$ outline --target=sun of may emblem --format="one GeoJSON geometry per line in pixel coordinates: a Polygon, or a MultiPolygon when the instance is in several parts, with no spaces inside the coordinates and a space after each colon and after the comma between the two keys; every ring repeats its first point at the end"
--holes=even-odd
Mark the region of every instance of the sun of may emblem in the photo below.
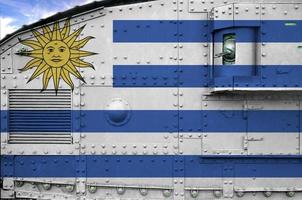
{"type": "Polygon", "coordinates": [[[94,37],[89,36],[83,39],[77,40],[85,26],[82,27],[70,34],[70,20],[66,20],[63,28],[60,30],[59,22],[54,23],[52,31],[49,26],[42,26],[43,34],[35,30],[32,31],[36,40],[20,40],[21,43],[32,48],[31,50],[19,53],[18,54],[33,58],[26,64],[24,68],[20,69],[21,72],[34,68],[35,70],[27,82],[29,82],[43,74],[42,82],[43,86],[42,91],[46,89],[51,78],[52,78],[55,90],[58,91],[60,79],[63,79],[71,88],[73,91],[74,85],[70,75],[71,74],[82,81],[85,82],[83,78],[77,69],[78,68],[85,68],[89,67],[94,69],[93,65],[84,61],[80,58],[96,54],[91,52],[79,50],[86,45],[89,40],[94,37]]]}

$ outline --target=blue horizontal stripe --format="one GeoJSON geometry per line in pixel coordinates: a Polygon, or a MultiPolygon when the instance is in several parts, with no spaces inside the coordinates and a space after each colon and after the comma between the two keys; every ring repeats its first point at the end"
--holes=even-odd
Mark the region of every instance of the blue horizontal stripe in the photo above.
{"type": "Polygon", "coordinates": [[[113,85],[115,87],[207,87],[209,82],[208,70],[208,66],[180,65],[182,66],[174,65],[114,65],[113,68],[113,74],[114,78],[113,85]]]}
{"type": "Polygon", "coordinates": [[[218,66],[200,65],[125,65],[113,65],[113,72],[114,77],[113,86],[116,87],[302,87],[302,65],[259,65],[255,66],[247,65],[222,65],[218,66]]]}
{"type": "MultiPolygon", "coordinates": [[[[237,132],[296,132],[300,132],[300,122],[301,114],[299,110],[179,110],[132,110],[128,112],[122,111],[88,110],[75,111],[72,111],[72,132],[138,132],[142,133],[147,132],[228,132],[234,133],[237,132]],[[125,121],[118,121],[120,116],[129,115],[121,120],[125,119],[125,121]]],[[[7,126],[7,121],[5,120],[10,113],[16,111],[5,111],[1,110],[1,132],[5,132],[10,131],[10,126],[7,126]]],[[[62,127],[59,125],[53,124],[43,128],[43,132],[55,132],[62,127]]],[[[38,116],[41,111],[22,110],[17,112],[24,114],[38,116]]],[[[36,118],[32,118],[27,117],[27,122],[37,122],[36,118]]],[[[29,128],[31,132],[41,132],[38,126],[36,129],[29,128]]],[[[25,127],[19,130],[13,129],[14,131],[29,132],[25,127]]]]}
{"type": "Polygon", "coordinates": [[[302,42],[302,36],[301,32],[302,26],[302,20],[221,20],[143,20],[113,20],[113,42],[126,42],[131,43],[148,42],[152,43],[167,42],[213,42],[223,42],[223,35],[229,32],[236,33],[236,42],[302,42]],[[212,37],[212,33],[215,33],[215,38],[212,37]],[[290,22],[291,26],[286,25],[290,22]]]}
{"type": "Polygon", "coordinates": [[[140,155],[82,155],[78,156],[68,155],[48,155],[44,156],[36,155],[23,155],[19,156],[10,155],[6,156],[1,156],[1,177],[146,177],[150,178],[155,177],[207,177],[211,178],[218,177],[302,177],[302,156],[209,156],[187,155],[189,156],[157,155],[150,155],[146,156],[140,155]]]}

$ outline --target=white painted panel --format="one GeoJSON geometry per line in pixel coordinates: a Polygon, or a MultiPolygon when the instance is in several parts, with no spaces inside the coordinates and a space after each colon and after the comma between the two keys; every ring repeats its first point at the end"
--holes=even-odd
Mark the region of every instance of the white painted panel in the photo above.
{"type": "Polygon", "coordinates": [[[81,90],[81,103],[86,105],[82,106],[82,110],[101,110],[106,109],[107,105],[114,99],[121,99],[129,104],[130,109],[135,110],[177,110],[174,105],[177,101],[177,97],[173,94],[177,92],[177,88],[123,88],[101,87],[83,87],[81,90]]]}

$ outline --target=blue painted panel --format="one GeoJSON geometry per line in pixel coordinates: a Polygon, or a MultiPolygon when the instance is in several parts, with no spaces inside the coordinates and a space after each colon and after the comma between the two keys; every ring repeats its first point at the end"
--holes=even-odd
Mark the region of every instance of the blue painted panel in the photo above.
{"type": "MultiPolygon", "coordinates": [[[[300,30],[302,29],[302,20],[261,20],[263,21],[255,20],[218,20],[216,21],[200,20],[124,20],[113,20],[113,42],[127,42],[131,43],[148,42],[154,43],[175,42],[212,42],[211,34],[214,32],[221,36],[222,32],[227,32],[230,30],[221,30],[227,28],[236,33],[237,37],[236,42],[302,42],[302,35],[300,30]],[[296,24],[293,26],[286,26],[287,23],[296,24]],[[255,34],[250,34],[251,29],[255,34]]],[[[215,42],[223,42],[223,37],[215,37],[215,42]]]]}
{"type": "Polygon", "coordinates": [[[113,20],[113,42],[173,42],[178,41],[178,22],[175,20],[113,20]]]}
{"type": "Polygon", "coordinates": [[[179,87],[208,87],[209,79],[209,70],[208,66],[203,66],[186,65],[184,66],[179,66],[179,87]]]}
{"type": "Polygon", "coordinates": [[[215,66],[195,65],[138,65],[116,65],[113,67],[114,81],[114,87],[302,87],[302,65],[268,65],[262,66],[239,65],[219,65],[215,66]]]}
{"type": "Polygon", "coordinates": [[[113,84],[114,87],[171,87],[179,87],[179,79],[178,75],[179,71],[179,66],[175,65],[153,66],[155,65],[114,65],[113,68],[114,79],[113,84]]]}
{"type": "Polygon", "coordinates": [[[203,42],[207,42],[212,41],[211,36],[211,31],[209,30],[209,26],[210,22],[206,20],[180,20],[178,21],[179,27],[178,26],[179,38],[179,42],[194,42],[198,41],[203,42]]]}
{"type": "Polygon", "coordinates": [[[1,118],[0,123],[0,128],[1,132],[7,132],[7,128],[8,120],[7,112],[0,112],[1,116],[0,114],[1,118]]]}
{"type": "Polygon", "coordinates": [[[77,177],[77,165],[80,161],[80,159],[76,159],[76,156],[67,156],[63,155],[59,156],[39,156],[31,155],[29,156],[14,156],[14,160],[15,176],[18,177],[77,177]]]}
{"type": "Polygon", "coordinates": [[[14,157],[12,156],[1,155],[1,161],[0,159],[1,165],[1,170],[0,168],[1,176],[2,177],[14,177],[15,172],[14,171],[14,157]]]}
{"type": "Polygon", "coordinates": [[[262,19],[261,24],[261,42],[286,42],[301,42],[302,40],[302,20],[271,20],[267,21],[262,19]],[[287,25],[285,24],[290,24],[289,23],[293,25],[287,25]]]}
{"type": "MultiPolygon", "coordinates": [[[[83,110],[81,111],[73,111],[73,116],[77,116],[77,113],[80,112],[80,119],[74,117],[72,122],[77,128],[72,132],[142,132],[175,132],[179,131],[188,132],[198,132],[202,131],[207,132],[243,132],[247,131],[247,119],[248,121],[248,130],[251,132],[299,132],[299,110],[263,110],[251,111],[246,115],[244,111],[240,110],[156,110],[134,110],[130,111],[130,116],[128,121],[122,124],[109,123],[107,115],[108,111],[102,110],[83,110]]],[[[124,112],[122,111],[110,111],[111,112],[124,112]]],[[[21,111],[24,112],[33,112],[31,111],[21,111]]]]}
{"type": "Polygon", "coordinates": [[[216,65],[218,66],[214,66],[213,69],[214,77],[225,77],[242,76],[251,76],[255,75],[256,72],[255,71],[256,66],[242,65],[216,65]]]}
{"type": "Polygon", "coordinates": [[[172,177],[173,167],[173,163],[172,165],[173,159],[169,156],[132,156],[125,155],[121,156],[87,156],[87,177],[172,177]]]}
{"type": "Polygon", "coordinates": [[[272,67],[268,66],[263,66],[261,67],[259,66],[261,73],[261,82],[262,86],[267,87],[301,87],[302,85],[302,77],[301,79],[302,73],[302,66],[279,66],[277,65],[272,67]]]}
{"type": "Polygon", "coordinates": [[[248,123],[248,131],[251,132],[262,132],[260,131],[269,132],[299,132],[299,118],[300,118],[298,109],[297,111],[292,110],[284,112],[280,111],[270,111],[262,110],[261,113],[261,118],[259,115],[259,111],[257,111],[249,110],[248,112],[247,110],[248,116],[247,115],[248,123]]]}
{"type": "MultiPolygon", "coordinates": [[[[247,130],[247,122],[245,116],[245,111],[241,110],[219,110],[213,111],[207,110],[209,111],[203,111],[203,131],[206,132],[246,132],[247,130]]],[[[257,116],[261,118],[260,114],[259,112],[257,116]]]]}
{"type": "Polygon", "coordinates": [[[180,110],[179,113],[179,131],[182,132],[202,132],[203,130],[203,120],[204,112],[202,111],[194,111],[184,110],[180,110]]]}
{"type": "MultiPolygon", "coordinates": [[[[10,155],[6,160],[13,160],[14,164],[14,171],[13,176],[18,177],[87,177],[115,177],[210,177],[208,178],[220,177],[302,177],[302,157],[300,156],[208,156],[186,155],[188,156],[158,155],[150,155],[146,156],[140,155],[82,155],[78,156],[70,155],[56,155],[34,156],[16,156],[10,155]],[[77,172],[78,166],[80,161],[85,159],[87,163],[86,168],[87,174],[77,172]],[[230,172],[225,172],[225,170],[230,170],[230,172]]],[[[2,170],[7,171],[8,165],[2,165],[2,170]]],[[[9,174],[2,173],[1,176],[8,177],[9,174]]],[[[5,156],[1,156],[3,161],[5,156]]]]}

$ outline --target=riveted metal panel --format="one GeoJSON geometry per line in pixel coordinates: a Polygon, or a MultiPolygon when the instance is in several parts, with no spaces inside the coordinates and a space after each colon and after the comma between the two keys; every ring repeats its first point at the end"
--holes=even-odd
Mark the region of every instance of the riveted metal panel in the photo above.
{"type": "Polygon", "coordinates": [[[299,124],[299,128],[300,132],[299,137],[300,143],[299,141],[300,149],[300,155],[302,155],[302,107],[301,100],[301,96],[299,96],[299,113],[300,117],[299,124]]]}
{"type": "Polygon", "coordinates": [[[210,101],[212,100],[203,100],[203,110],[216,110],[215,114],[210,112],[203,114],[201,123],[203,124],[202,152],[202,154],[245,154],[246,150],[242,140],[247,136],[246,128],[247,130],[246,113],[244,109],[245,104],[245,100],[231,100],[231,99],[227,101],[225,100],[210,101]],[[230,129],[229,131],[225,129],[227,127],[222,124],[218,123],[226,123],[230,129]],[[219,133],[218,131],[220,126],[223,127],[219,133]],[[235,126],[241,129],[236,131],[235,126]],[[213,128],[217,130],[213,132],[213,128]],[[222,121],[217,119],[222,118],[222,121]],[[226,131],[228,133],[222,133],[226,131]]]}
{"type": "Polygon", "coordinates": [[[294,1],[296,2],[287,3],[289,2],[279,3],[275,3],[265,2],[261,3],[261,7],[262,17],[260,17],[264,20],[272,20],[276,19],[280,20],[283,19],[288,20],[292,20],[301,19],[302,17],[301,11],[302,7],[301,8],[302,5],[300,1],[294,1]]]}
{"type": "Polygon", "coordinates": [[[109,154],[118,155],[170,155],[174,154],[174,150],[178,148],[178,144],[176,147],[174,141],[175,139],[173,133],[138,133],[125,132],[123,133],[80,133],[81,140],[81,144],[82,152],[88,154],[94,154],[111,155],[109,154]]]}
{"type": "MultiPolygon", "coordinates": [[[[254,100],[248,100],[247,103],[248,134],[248,136],[245,140],[248,142],[248,153],[251,154],[299,154],[299,122],[300,118],[299,109],[299,100],[286,100],[281,98],[281,100],[268,99],[254,100]],[[260,110],[277,110],[281,108],[289,111],[283,114],[276,112],[274,119],[270,120],[266,120],[267,124],[263,124],[254,117],[254,113],[260,110]],[[258,123],[258,127],[262,127],[263,130],[265,130],[265,126],[269,126],[269,123],[275,124],[275,127],[281,127],[277,129],[286,129],[294,131],[292,132],[279,133],[273,130],[269,133],[260,133],[262,132],[253,133],[252,127],[254,123],[258,123]]],[[[262,120],[268,115],[267,112],[263,112],[262,120]]],[[[295,99],[295,97],[293,96],[290,98],[295,99]]]]}
{"type": "MultiPolygon", "coordinates": [[[[272,150],[274,154],[295,152],[292,143],[287,146],[279,141],[283,140],[300,141],[290,136],[298,134],[301,128],[301,110],[294,105],[295,99],[294,95],[290,95],[285,98],[268,99],[256,97],[255,93],[238,95],[209,94],[208,85],[198,83],[196,88],[188,88],[185,82],[191,77],[183,67],[191,68],[197,65],[202,69],[198,71],[202,80],[207,79],[209,74],[205,70],[211,62],[212,46],[202,42],[192,43],[174,41],[170,43],[120,43],[114,42],[113,20],[188,20],[197,21],[211,18],[211,8],[218,6],[218,11],[214,10],[213,17],[217,16],[217,20],[224,19],[257,19],[261,16],[274,19],[279,18],[268,14],[273,7],[256,7],[265,0],[257,1],[250,0],[240,1],[218,0],[178,0],[162,1],[164,0],[109,8],[99,8],[72,18],[72,27],[76,29],[86,24],[81,37],[91,36],[96,37],[83,48],[99,54],[83,59],[94,65],[95,69],[86,69],[80,70],[89,87],[83,87],[76,79],[73,94],[73,131],[74,145],[25,145],[21,148],[15,144],[6,144],[6,132],[0,136],[5,145],[1,154],[23,155],[79,155],[74,159],[76,176],[69,180],[55,180],[51,178],[23,179],[24,185],[15,189],[16,197],[25,198],[54,199],[96,198],[109,199],[219,199],[223,198],[242,199],[263,199],[268,187],[272,191],[274,199],[283,199],[288,197],[286,192],[296,191],[295,196],[291,199],[301,199],[300,180],[292,178],[270,178],[266,180],[257,177],[261,172],[253,169],[254,163],[241,163],[255,178],[234,178],[236,171],[235,163],[217,159],[210,165],[217,174],[217,178],[200,178],[184,177],[197,172],[203,171],[209,163],[199,160],[199,165],[191,164],[179,155],[199,154],[246,154],[250,147],[254,154],[264,154],[272,150]],[[103,160],[97,164],[86,158],[93,154],[106,156],[119,155],[152,155],[178,155],[168,164],[162,163],[155,159],[148,167],[165,171],[168,167],[173,174],[166,178],[86,178],[90,173],[108,169],[108,174],[115,175],[112,170],[119,169],[115,172],[131,172],[136,165],[132,159],[126,160],[123,167],[118,159],[109,161],[103,160]],[[176,76],[176,88],[168,88],[156,77],[148,82],[148,88],[119,88],[114,83],[114,66],[135,66],[138,71],[148,66],[148,70],[160,65],[173,65],[173,76],[176,76]],[[257,124],[250,127],[248,123],[242,126],[253,109],[258,109],[287,112],[294,110],[299,113],[299,131],[288,132],[297,121],[292,115],[274,126],[283,133],[253,132],[247,134],[246,129],[257,128],[257,124]],[[133,132],[125,130],[115,132],[110,129],[100,129],[98,133],[86,127],[87,119],[91,120],[93,124],[100,124],[101,120],[113,127],[125,127],[130,124],[137,110],[140,112],[146,110],[172,112],[171,118],[160,118],[158,115],[140,124],[150,127],[163,126],[154,132],[143,131],[133,132]],[[132,112],[132,118],[124,123],[114,123],[106,118],[88,118],[84,115],[92,110],[109,111],[116,105],[123,105],[132,112]],[[255,148],[252,143],[257,143],[257,136],[266,137],[261,146],[255,148]],[[219,118],[213,118],[211,111],[217,111],[219,118]],[[68,192],[69,185],[75,185],[75,190],[68,192]],[[276,150],[277,143],[281,146],[280,150],[276,150]],[[152,88],[154,84],[163,88],[152,88]],[[242,187],[245,191],[242,197],[242,187]],[[154,119],[157,123],[151,124],[154,119]]],[[[283,64],[300,64],[299,52],[294,50],[299,44],[284,44],[284,49],[275,54],[276,49],[280,49],[281,45],[272,43],[266,44],[259,43],[254,45],[239,43],[238,63],[243,65],[266,64],[276,65],[283,64]],[[248,57],[249,52],[258,49],[255,57],[248,57]],[[283,55],[292,55],[292,59],[282,59],[283,55]],[[262,64],[258,55],[264,54],[262,64]]],[[[29,60],[14,54],[16,62],[13,67],[13,75],[7,74],[2,79],[1,109],[7,109],[7,94],[3,93],[6,89],[30,87],[40,89],[42,80],[36,80],[26,85],[30,73],[17,74],[16,70],[22,67],[29,60]]],[[[274,8],[283,15],[282,19],[291,20],[300,15],[300,6],[287,4],[281,10],[279,5],[274,8]],[[289,14],[291,8],[298,10],[289,14]]],[[[9,49],[16,44],[10,51],[17,52],[21,47],[16,36],[2,47],[3,51],[9,49]]],[[[185,28],[184,24],[174,23],[173,30],[180,41],[185,28]]],[[[127,74],[125,83],[130,87],[134,84],[141,85],[134,75],[127,74]]],[[[63,161],[50,160],[54,168],[64,168],[63,161]]],[[[32,38],[32,34],[29,32],[20,34],[21,39],[32,38]]],[[[5,187],[9,188],[13,181],[5,178],[5,187]]],[[[123,29],[122,32],[130,31],[130,26],[123,29]]],[[[36,164],[29,167],[29,171],[35,169],[36,164]]],[[[151,27],[135,27],[147,30],[151,27]]],[[[60,89],[67,88],[63,82],[60,89]]],[[[227,86],[227,81],[222,81],[222,85],[227,86]]],[[[3,114],[0,121],[6,121],[3,114]]],[[[292,73],[280,71],[275,73],[292,73]]],[[[255,92],[262,88],[254,88],[255,92]]],[[[221,43],[216,47],[221,49],[221,43]]],[[[161,79],[163,75],[156,75],[161,79]]],[[[259,121],[251,119],[253,123],[259,121]]],[[[259,128],[266,128],[263,124],[259,128]]],[[[214,25],[219,28],[219,23],[214,25]]],[[[7,127],[1,125],[2,129],[7,127]]]]}
{"type": "Polygon", "coordinates": [[[85,110],[101,110],[106,109],[109,104],[115,99],[120,99],[124,101],[129,104],[129,108],[132,110],[173,110],[174,108],[173,104],[176,103],[174,93],[178,90],[173,88],[123,88],[101,87],[96,86],[94,87],[81,87],[81,104],[82,102],[81,108],[85,110]],[[90,98],[93,94],[94,98],[90,98]],[[148,92],[145,91],[148,90],[148,92]]]}
{"type": "MultiPolygon", "coordinates": [[[[114,77],[112,66],[117,64],[122,65],[127,64],[134,65],[175,64],[177,61],[177,52],[174,48],[176,44],[151,44],[137,43],[133,44],[123,43],[114,43],[112,36],[114,31],[120,31],[126,34],[128,30],[114,30],[114,21],[119,20],[156,20],[159,18],[163,20],[176,20],[177,16],[177,5],[172,1],[163,2],[159,1],[157,1],[150,3],[145,3],[106,8],[94,13],[95,16],[102,14],[103,15],[92,20],[85,21],[86,26],[83,35],[90,35],[96,38],[94,42],[88,43],[85,48],[94,50],[99,55],[90,57],[84,60],[89,62],[92,61],[95,65],[95,71],[91,70],[83,70],[88,85],[95,85],[112,86],[112,80],[114,77]],[[145,49],[148,49],[148,54],[145,53],[145,49]],[[157,14],[153,14],[155,10],[157,14]]],[[[83,16],[84,20],[89,19],[91,14],[83,16]]],[[[137,25],[143,30],[147,27],[137,25]]],[[[175,32],[177,29],[177,24],[175,24],[175,32]]],[[[132,79],[132,75],[126,78],[132,79]]]]}
{"type": "Polygon", "coordinates": [[[247,3],[235,3],[234,6],[234,20],[260,20],[261,16],[260,9],[261,11],[260,5],[259,3],[255,3],[251,4],[247,3]]]}
{"type": "Polygon", "coordinates": [[[225,5],[214,7],[213,11],[214,24],[214,28],[223,28],[225,27],[221,27],[220,24],[216,24],[215,21],[216,20],[234,20],[234,4],[227,4],[229,5],[225,5]]]}
{"type": "Polygon", "coordinates": [[[0,58],[1,58],[0,62],[1,70],[1,74],[8,74],[12,73],[13,69],[13,63],[12,54],[12,50],[11,48],[7,50],[2,52],[1,50],[1,53],[0,58]]]}
{"type": "MultiPolygon", "coordinates": [[[[302,56],[301,49],[299,49],[299,45],[301,45],[301,43],[265,43],[261,45],[261,64],[264,65],[297,65],[299,66],[302,62],[302,56]],[[290,59],[283,59],[288,56],[290,56],[290,59]],[[274,50],[278,49],[278,51],[274,50]]],[[[287,70],[289,71],[279,72],[279,74],[287,75],[290,75],[291,71],[292,70],[287,70]]],[[[278,72],[275,73],[278,74],[278,72]]]]}
{"type": "Polygon", "coordinates": [[[87,187],[95,187],[97,188],[95,192],[90,192],[93,191],[88,189],[87,197],[92,198],[100,197],[105,198],[119,198],[122,196],[125,198],[134,198],[141,199],[139,198],[158,199],[171,199],[172,197],[171,195],[166,197],[164,196],[165,190],[172,191],[172,179],[166,178],[135,178],[137,179],[129,178],[87,178],[87,187]]]}
{"type": "Polygon", "coordinates": [[[238,0],[231,1],[227,0],[188,0],[189,4],[189,12],[192,13],[206,12],[210,12],[211,11],[213,7],[222,6],[226,4],[230,4],[236,2],[238,2],[238,0]]]}
{"type": "Polygon", "coordinates": [[[179,142],[180,148],[183,154],[186,155],[199,155],[202,150],[202,141],[201,137],[192,139],[193,138],[187,137],[189,138],[183,138],[180,133],[180,138],[179,142]]]}

